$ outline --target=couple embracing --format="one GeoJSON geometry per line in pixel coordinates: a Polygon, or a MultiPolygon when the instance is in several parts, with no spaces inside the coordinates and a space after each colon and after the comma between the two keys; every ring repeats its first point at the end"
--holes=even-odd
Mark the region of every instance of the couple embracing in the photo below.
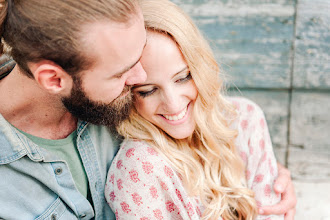
{"type": "Polygon", "coordinates": [[[8,0],[2,2],[1,17],[2,21],[1,28],[2,46],[16,62],[3,56],[0,86],[0,174],[4,177],[0,183],[0,217],[4,219],[128,219],[283,219],[283,213],[289,219],[293,219],[295,198],[291,180],[284,168],[278,169],[274,156],[265,119],[260,108],[248,99],[224,97],[222,89],[221,73],[209,47],[190,18],[172,3],[166,0],[66,1],[8,0]],[[274,192],[275,179],[282,188],[274,192]],[[284,204],[293,204],[283,209],[284,204]]]}

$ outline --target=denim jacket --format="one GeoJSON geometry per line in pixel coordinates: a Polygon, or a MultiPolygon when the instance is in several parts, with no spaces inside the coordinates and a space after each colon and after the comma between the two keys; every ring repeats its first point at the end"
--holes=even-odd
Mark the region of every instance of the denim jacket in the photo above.
{"type": "Polygon", "coordinates": [[[36,219],[49,219],[53,220],[58,219],[68,220],[75,219],[89,219],[94,218],[98,220],[108,219],[115,219],[114,214],[109,207],[104,198],[104,191],[106,175],[114,156],[118,152],[119,141],[110,133],[106,127],[89,124],[85,122],[79,121],[77,129],[77,147],[87,174],[93,203],[92,205],[78,190],[75,185],[67,164],[45,149],[35,144],[6,121],[0,113],[0,219],[13,220],[17,219],[21,220],[36,219]]]}
{"type": "Polygon", "coordinates": [[[76,188],[68,167],[66,163],[61,161],[57,157],[46,150],[38,146],[32,142],[13,127],[0,115],[0,219],[49,219],[53,220],[58,219],[90,219],[94,217],[97,219],[115,219],[114,215],[104,199],[104,189],[107,171],[118,148],[119,142],[113,138],[105,127],[92,125],[85,122],[79,122],[77,132],[77,146],[83,162],[88,178],[94,209],[89,202],[76,188]]]}

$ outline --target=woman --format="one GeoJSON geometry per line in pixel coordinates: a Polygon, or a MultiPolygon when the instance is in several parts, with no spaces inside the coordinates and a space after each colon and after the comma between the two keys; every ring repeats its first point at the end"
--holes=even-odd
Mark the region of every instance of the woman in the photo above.
{"type": "Polygon", "coordinates": [[[220,92],[222,86],[219,77],[219,69],[207,44],[189,18],[173,4],[165,0],[142,1],[146,25],[148,32],[148,43],[143,53],[141,62],[147,74],[147,81],[133,87],[135,104],[129,118],[116,128],[125,139],[109,171],[106,189],[106,198],[118,219],[278,219],[283,219],[283,216],[257,216],[257,206],[276,204],[281,199],[272,190],[273,181],[277,175],[276,164],[266,123],[262,112],[258,106],[248,100],[240,98],[225,98],[220,92]]]}

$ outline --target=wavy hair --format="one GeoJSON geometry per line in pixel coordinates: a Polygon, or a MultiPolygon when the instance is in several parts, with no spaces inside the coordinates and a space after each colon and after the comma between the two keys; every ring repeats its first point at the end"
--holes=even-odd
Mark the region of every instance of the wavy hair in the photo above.
{"type": "Polygon", "coordinates": [[[176,42],[186,61],[198,91],[198,96],[194,106],[194,116],[196,127],[191,137],[181,140],[172,138],[162,130],[140,116],[134,107],[129,118],[117,127],[118,132],[126,138],[144,140],[154,147],[158,152],[162,153],[182,178],[184,185],[190,196],[199,196],[205,208],[202,219],[218,219],[220,216],[225,219],[254,219],[256,215],[256,204],[253,192],[244,185],[244,165],[235,148],[234,141],[237,135],[237,131],[230,129],[229,125],[236,118],[235,108],[221,95],[222,83],[219,77],[220,70],[208,44],[192,21],[179,7],[167,0],[141,0],[141,5],[147,30],[167,34],[176,42]]]}

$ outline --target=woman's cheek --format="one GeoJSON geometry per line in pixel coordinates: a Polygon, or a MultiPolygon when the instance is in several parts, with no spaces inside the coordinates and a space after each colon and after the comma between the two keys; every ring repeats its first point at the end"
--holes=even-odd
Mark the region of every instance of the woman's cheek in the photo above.
{"type": "Polygon", "coordinates": [[[145,99],[138,97],[135,99],[135,103],[134,104],[136,109],[139,114],[143,116],[146,112],[147,109],[146,108],[148,107],[147,102],[145,99]]]}

